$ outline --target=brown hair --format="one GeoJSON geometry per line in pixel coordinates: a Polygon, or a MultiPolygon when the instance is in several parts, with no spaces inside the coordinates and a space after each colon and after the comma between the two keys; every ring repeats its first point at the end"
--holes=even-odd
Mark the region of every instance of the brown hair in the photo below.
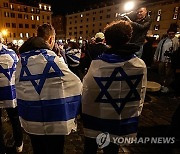
{"type": "Polygon", "coordinates": [[[50,36],[55,35],[55,31],[52,25],[48,24],[44,24],[40,26],[39,26],[37,30],[37,36],[40,37],[42,37],[46,42],[48,40],[50,36]]]}
{"type": "Polygon", "coordinates": [[[132,28],[131,24],[127,21],[121,20],[117,21],[114,21],[110,23],[110,24],[106,26],[104,30],[105,38],[107,44],[117,48],[120,45],[126,44],[130,39],[132,35],[132,28]]]}

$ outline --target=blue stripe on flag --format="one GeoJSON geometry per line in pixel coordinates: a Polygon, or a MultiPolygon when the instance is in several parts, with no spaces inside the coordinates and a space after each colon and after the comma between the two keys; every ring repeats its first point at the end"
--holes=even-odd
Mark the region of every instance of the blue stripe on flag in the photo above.
{"type": "Polygon", "coordinates": [[[80,58],[74,55],[68,55],[68,56],[77,61],[80,61],[80,58]]]}
{"type": "Polygon", "coordinates": [[[136,57],[137,56],[133,54],[129,56],[124,57],[118,56],[120,55],[110,54],[105,54],[105,53],[101,55],[97,58],[97,60],[100,59],[106,62],[111,63],[115,63],[127,61],[131,59],[136,57]]]}
{"type": "Polygon", "coordinates": [[[51,100],[30,101],[26,101],[18,99],[17,101],[18,105],[19,115],[20,116],[24,119],[28,121],[41,122],[47,122],[62,121],[66,121],[75,118],[79,112],[81,96],[79,94],[78,96],[74,96],[66,98],[63,98],[51,100]]]}
{"type": "Polygon", "coordinates": [[[16,98],[16,90],[14,85],[10,86],[0,87],[0,101],[7,100],[12,100],[16,98]]]}
{"type": "Polygon", "coordinates": [[[138,125],[138,121],[139,117],[133,117],[126,119],[118,120],[106,119],[102,119],[85,114],[83,114],[83,122],[84,128],[90,129],[98,131],[107,132],[111,134],[117,135],[119,136],[126,135],[134,133],[138,132],[137,131],[138,125]]]}

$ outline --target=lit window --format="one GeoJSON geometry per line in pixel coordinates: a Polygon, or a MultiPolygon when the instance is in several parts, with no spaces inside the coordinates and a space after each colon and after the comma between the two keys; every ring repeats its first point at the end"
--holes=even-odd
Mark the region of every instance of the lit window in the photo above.
{"type": "Polygon", "coordinates": [[[156,41],[159,37],[159,35],[158,34],[154,34],[153,37],[157,38],[156,39],[156,41]]]}
{"type": "Polygon", "coordinates": [[[23,33],[20,33],[20,37],[23,38],[23,33]]]}
{"type": "Polygon", "coordinates": [[[9,17],[9,12],[4,12],[4,15],[5,17],[9,17]]]}
{"type": "Polygon", "coordinates": [[[155,25],[154,28],[154,30],[157,30],[155,31],[159,30],[160,26],[161,25],[155,25]]]}
{"type": "Polygon", "coordinates": [[[31,12],[34,12],[34,8],[31,8],[31,12]]]}
{"type": "Polygon", "coordinates": [[[178,11],[179,7],[175,7],[175,8],[174,12],[177,13],[178,13],[178,11]]]}
{"type": "Polygon", "coordinates": [[[26,37],[28,38],[29,37],[29,33],[26,33],[26,37]]]}
{"type": "Polygon", "coordinates": [[[177,18],[177,14],[174,14],[173,17],[174,20],[178,19],[177,18]]]}
{"type": "Polygon", "coordinates": [[[81,14],[80,16],[82,19],[83,15],[83,14],[81,14]]]}
{"type": "Polygon", "coordinates": [[[10,8],[12,11],[13,9],[13,5],[11,3],[10,8]]]}
{"type": "Polygon", "coordinates": [[[49,11],[51,11],[51,6],[49,6],[49,11]]]}
{"type": "Polygon", "coordinates": [[[157,16],[157,21],[160,21],[161,17],[162,16],[157,16]]]}
{"type": "Polygon", "coordinates": [[[39,4],[39,9],[42,9],[42,4],[39,4]]]}
{"type": "Polygon", "coordinates": [[[45,4],[44,6],[44,10],[47,10],[47,6],[45,4]]]}
{"type": "Polygon", "coordinates": [[[151,16],[152,15],[152,11],[148,11],[148,16],[151,16]]]}
{"type": "Polygon", "coordinates": [[[115,17],[118,17],[118,13],[115,13],[115,17]]]}
{"type": "Polygon", "coordinates": [[[38,22],[40,19],[38,15],[37,18],[38,22]]]}
{"type": "Polygon", "coordinates": [[[158,10],[158,15],[161,15],[161,10],[162,9],[158,10]]]}
{"type": "Polygon", "coordinates": [[[32,14],[31,19],[32,20],[34,20],[34,16],[32,14]]]}

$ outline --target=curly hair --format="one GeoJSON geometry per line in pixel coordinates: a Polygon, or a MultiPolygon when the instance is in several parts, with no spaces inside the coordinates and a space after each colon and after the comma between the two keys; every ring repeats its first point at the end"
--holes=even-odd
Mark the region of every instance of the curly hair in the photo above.
{"type": "Polygon", "coordinates": [[[123,20],[118,20],[120,21],[114,21],[107,25],[104,29],[105,38],[107,45],[109,45],[116,48],[121,45],[126,44],[130,39],[132,35],[132,30],[133,32],[131,24],[127,21],[123,20]]]}

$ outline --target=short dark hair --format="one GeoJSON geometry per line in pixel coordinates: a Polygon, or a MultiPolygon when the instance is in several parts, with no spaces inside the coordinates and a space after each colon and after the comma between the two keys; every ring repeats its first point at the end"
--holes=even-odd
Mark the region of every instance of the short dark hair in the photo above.
{"type": "Polygon", "coordinates": [[[117,48],[120,45],[126,44],[130,39],[132,35],[132,28],[131,24],[127,21],[121,20],[117,21],[114,21],[110,23],[110,24],[106,26],[104,30],[105,38],[107,44],[117,48]]]}
{"type": "Polygon", "coordinates": [[[46,42],[48,40],[50,36],[55,35],[55,30],[51,24],[49,24],[45,23],[45,24],[39,26],[37,30],[37,36],[40,37],[42,37],[46,42]]]}

